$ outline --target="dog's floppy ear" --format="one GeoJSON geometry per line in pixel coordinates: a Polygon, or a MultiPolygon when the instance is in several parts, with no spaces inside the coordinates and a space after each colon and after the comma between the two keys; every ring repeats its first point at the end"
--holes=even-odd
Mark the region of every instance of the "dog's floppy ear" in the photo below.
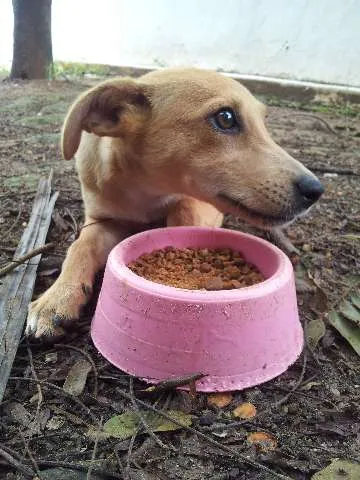
{"type": "Polygon", "coordinates": [[[110,80],[82,94],[70,109],[63,126],[61,145],[64,159],[69,160],[75,155],[80,143],[82,130],[101,136],[105,136],[118,137],[126,133],[126,128],[133,129],[134,125],[131,125],[131,116],[133,116],[133,122],[137,123],[139,119],[137,115],[149,109],[149,103],[145,95],[143,86],[132,79],[124,79],[120,80],[110,80]]]}

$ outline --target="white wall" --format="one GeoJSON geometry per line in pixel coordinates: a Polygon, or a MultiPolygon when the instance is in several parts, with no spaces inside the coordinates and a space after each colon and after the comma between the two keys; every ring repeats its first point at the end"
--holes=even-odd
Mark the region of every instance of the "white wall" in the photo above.
{"type": "MultiPolygon", "coordinates": [[[[122,65],[165,66],[189,64],[235,72],[360,86],[360,0],[132,0],[53,0],[53,49],[55,59],[122,65]]],[[[11,0],[0,0],[0,23],[4,21],[4,13],[11,11],[11,0]]],[[[0,41],[3,41],[4,33],[0,24],[0,41]]],[[[6,18],[7,30],[13,19],[6,18]]],[[[0,57],[0,64],[5,61],[0,57]]]]}

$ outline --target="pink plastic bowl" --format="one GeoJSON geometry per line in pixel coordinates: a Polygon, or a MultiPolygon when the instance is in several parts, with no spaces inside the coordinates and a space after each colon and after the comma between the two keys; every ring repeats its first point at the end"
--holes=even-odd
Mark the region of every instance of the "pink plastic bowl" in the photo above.
{"type": "Polygon", "coordinates": [[[113,364],[122,370],[155,383],[162,380],[194,373],[204,373],[206,377],[197,382],[197,390],[202,391],[222,391],[243,389],[269,380],[283,372],[297,359],[303,347],[303,331],[299,321],[292,265],[284,253],[268,242],[250,235],[225,229],[190,227],[176,227],[151,230],[133,236],[118,244],[109,255],[101,291],[91,329],[92,338],[97,349],[113,364]],[[240,251],[247,261],[256,265],[267,279],[262,283],[241,289],[217,291],[199,291],[180,289],[155,283],[138,276],[125,266],[143,253],[170,246],[176,247],[229,248],[240,251]]]}

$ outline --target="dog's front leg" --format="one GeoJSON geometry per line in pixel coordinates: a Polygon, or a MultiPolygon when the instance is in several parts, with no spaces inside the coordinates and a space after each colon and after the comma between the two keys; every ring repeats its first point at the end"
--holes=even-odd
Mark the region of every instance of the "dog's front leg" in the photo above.
{"type": "Polygon", "coordinates": [[[285,251],[286,254],[290,255],[295,254],[300,255],[301,252],[295,247],[283,231],[282,229],[278,228],[274,228],[269,231],[269,236],[272,241],[280,248],[285,251]]]}
{"type": "Polygon", "coordinates": [[[62,335],[64,331],[62,327],[79,318],[81,309],[88,301],[91,295],[95,274],[105,265],[107,257],[110,251],[119,241],[127,236],[125,229],[112,220],[98,221],[88,217],[78,239],[72,244],[67,253],[60,276],[52,286],[38,299],[29,305],[26,333],[38,337],[50,337],[62,335]]]}
{"type": "Polygon", "coordinates": [[[211,204],[189,197],[185,197],[180,200],[169,209],[167,217],[167,226],[187,226],[220,227],[223,222],[223,214],[213,206],[211,204]]]}

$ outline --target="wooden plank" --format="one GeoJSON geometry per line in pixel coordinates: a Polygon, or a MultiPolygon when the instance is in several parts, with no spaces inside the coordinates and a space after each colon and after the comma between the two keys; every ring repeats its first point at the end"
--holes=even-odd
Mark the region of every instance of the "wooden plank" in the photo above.
{"type": "MultiPolygon", "coordinates": [[[[37,268],[41,258],[41,253],[12,270],[5,278],[0,293],[0,403],[3,397],[26,319],[28,305],[32,297],[36,276],[37,268]]],[[[14,255],[14,259],[21,257],[30,251],[43,245],[45,242],[51,219],[53,209],[58,196],[57,192],[51,195],[52,171],[48,178],[40,180],[37,192],[35,197],[29,222],[24,232],[14,255]]]]}

